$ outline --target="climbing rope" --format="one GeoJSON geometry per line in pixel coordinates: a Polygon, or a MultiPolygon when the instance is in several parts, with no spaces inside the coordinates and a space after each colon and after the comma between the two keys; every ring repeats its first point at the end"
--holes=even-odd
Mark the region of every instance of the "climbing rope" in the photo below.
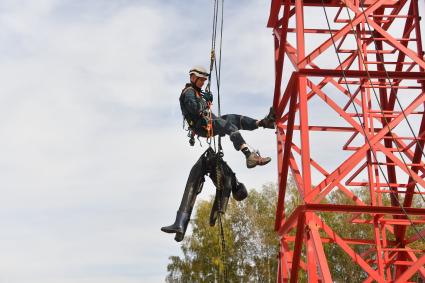
{"type": "Polygon", "coordinates": [[[226,248],[226,244],[223,225],[222,217],[224,214],[224,209],[222,206],[222,201],[224,196],[223,191],[223,183],[222,178],[223,178],[222,174],[221,157],[217,155],[216,158],[216,180],[217,190],[216,195],[217,193],[217,217],[219,229],[219,237],[221,245],[220,246],[220,258],[223,265],[223,280],[225,283],[228,282],[228,271],[227,267],[226,248]]]}
{"type": "MultiPolygon", "coordinates": [[[[405,112],[393,87],[393,85],[384,63],[384,59],[383,54],[377,53],[378,57],[380,58],[381,64],[386,74],[386,78],[389,82],[391,91],[395,93],[395,97],[398,104],[409,128],[413,136],[415,141],[421,152],[422,156],[425,157],[422,146],[413,129],[405,112]]],[[[359,55],[367,73],[368,79],[378,105],[385,124],[388,129],[389,133],[394,140],[395,138],[391,129],[389,126],[389,122],[385,116],[383,108],[381,103],[379,99],[374,86],[366,64],[361,52],[359,55]]],[[[369,24],[363,7],[364,3],[360,3],[361,5],[362,13],[365,17],[365,21],[367,25],[375,46],[375,50],[377,50],[377,46],[375,37],[369,24]]],[[[404,157],[401,152],[400,146],[395,141],[395,145],[398,153],[405,167],[408,168],[407,163],[404,157]]],[[[350,21],[352,32],[354,28],[352,24],[352,20],[347,5],[345,5],[346,10],[350,21]]],[[[416,182],[414,184],[419,193],[419,195],[425,203],[425,199],[420,190],[416,182]]],[[[353,33],[356,38],[357,45],[357,49],[360,49],[357,39],[356,33],[353,33]]],[[[410,170],[408,170],[409,177],[413,180],[410,170]]]]}
{"type": "MultiPolygon", "coordinates": [[[[216,153],[216,180],[217,192],[216,190],[217,198],[217,216],[219,232],[220,252],[220,258],[223,265],[222,270],[219,265],[219,272],[222,272],[223,282],[228,283],[228,274],[226,252],[226,245],[223,221],[224,210],[222,206],[222,201],[224,196],[223,191],[222,171],[221,162],[223,156],[223,152],[221,142],[221,137],[219,134],[217,145],[215,137],[213,137],[214,145],[214,150],[216,153]]],[[[220,39],[218,65],[217,63],[215,51],[216,47],[218,23],[218,17],[220,5],[219,0],[214,0],[213,29],[211,43],[210,64],[208,80],[206,88],[207,93],[211,91],[211,75],[215,68],[215,73],[217,88],[217,94],[218,116],[220,119],[221,113],[220,87],[221,71],[222,45],[224,14],[224,0],[221,0],[220,34],[220,39]]],[[[211,132],[213,128],[211,124],[211,132]]],[[[212,131],[212,136],[215,136],[212,131]]],[[[212,124],[212,119],[210,119],[210,120],[212,124]]]]}
{"type": "MultiPolygon", "coordinates": [[[[213,26],[211,42],[210,63],[208,81],[206,88],[206,92],[211,92],[211,76],[214,69],[215,71],[216,82],[217,88],[217,98],[218,114],[218,118],[222,117],[221,116],[221,107],[220,84],[221,75],[222,49],[222,44],[224,21],[224,0],[221,0],[221,5],[219,0],[214,0],[213,26]],[[220,38],[218,58],[218,66],[217,64],[216,51],[217,35],[219,14],[220,6],[221,6],[220,27],[220,38]]],[[[218,149],[217,151],[216,142],[214,138],[214,149],[219,155],[223,156],[222,148],[221,143],[221,136],[218,136],[218,149]]],[[[212,119],[210,119],[210,120],[212,124],[212,119]]],[[[212,132],[212,137],[214,134],[212,132]]]]}
{"type": "MultiPolygon", "coordinates": [[[[361,51],[361,47],[359,46],[358,39],[353,27],[352,20],[348,7],[345,5],[346,10],[349,20],[353,34],[356,40],[357,51],[362,62],[365,70],[367,74],[368,80],[377,103],[385,125],[388,129],[388,132],[393,139],[396,139],[389,125],[389,121],[385,115],[382,105],[379,99],[373,83],[366,63],[361,51]]],[[[416,136],[410,123],[400,102],[397,95],[395,95],[396,100],[398,103],[405,120],[408,125],[410,130],[414,137],[414,141],[416,141],[417,145],[420,149],[423,157],[424,156],[423,149],[418,138],[416,136]]],[[[377,53],[381,60],[383,69],[385,70],[386,76],[389,82],[391,91],[394,91],[394,89],[388,73],[386,70],[382,54],[377,53]]],[[[403,150],[401,150],[397,142],[394,143],[397,149],[398,154],[403,163],[406,168],[408,168],[407,163],[402,153],[403,150]]],[[[376,48],[376,40],[366,18],[364,18],[370,32],[376,48]]],[[[425,198],[422,194],[416,182],[415,181],[414,185],[423,201],[425,202],[425,198]]],[[[409,177],[413,180],[410,170],[408,170],[409,177]]],[[[362,14],[366,17],[363,7],[360,8],[363,10],[362,14]]],[[[396,195],[392,191],[393,197],[396,197],[396,195]]],[[[380,168],[381,172],[383,170],[380,168]]],[[[399,201],[397,196],[397,201],[399,201]]]]}
{"type": "MultiPolygon", "coordinates": [[[[217,28],[218,12],[219,4],[217,0],[215,0],[214,3],[213,21],[212,26],[211,52],[210,53],[210,65],[208,75],[208,80],[206,88],[206,93],[211,93],[211,76],[215,61],[215,54],[216,38],[217,28]]],[[[215,145],[215,141],[214,137],[212,121],[212,114],[210,109],[211,105],[210,101],[208,105],[209,111],[209,113],[207,129],[207,142],[211,148],[211,140],[213,139],[214,143],[214,151],[216,151],[215,145]]]]}
{"type": "MultiPolygon", "coordinates": [[[[410,122],[400,101],[396,92],[393,87],[393,83],[389,75],[384,63],[384,55],[378,52],[377,51],[377,56],[378,56],[384,71],[386,75],[386,79],[388,80],[390,87],[391,91],[394,92],[394,96],[408,126],[408,127],[412,134],[414,138],[414,140],[419,148],[423,157],[425,157],[424,149],[416,135],[410,122]]],[[[364,1],[364,0],[359,5],[362,11],[362,15],[365,17],[365,21],[375,46],[375,50],[377,50],[377,45],[376,41],[377,41],[367,19],[364,8],[363,9],[364,1]]],[[[375,90],[373,86],[372,86],[375,96],[376,96],[375,90]]],[[[378,102],[380,106],[382,106],[381,105],[378,99],[378,102]]],[[[346,7],[345,5],[346,9],[348,9],[347,5],[346,7]]],[[[383,118],[386,120],[386,117],[383,118]]],[[[349,17],[351,18],[350,14],[349,17]]]]}
{"type": "MultiPolygon", "coordinates": [[[[346,88],[352,98],[352,94],[348,82],[345,71],[342,66],[342,62],[340,57],[338,51],[333,35],[327,13],[325,6],[324,0],[321,0],[323,10],[325,15],[329,33],[340,65],[346,87],[346,88]]],[[[411,219],[408,215],[404,207],[399,200],[398,195],[393,192],[391,192],[400,207],[408,220],[411,224],[418,236],[423,240],[425,239],[421,234],[411,219]]],[[[351,103],[356,113],[356,115],[360,125],[363,125],[356,105],[354,99],[350,99],[350,103],[351,103]]],[[[390,183],[381,166],[377,161],[378,167],[386,183],[390,188],[390,183]]],[[[372,145],[363,126],[361,128],[364,136],[370,148],[372,149],[372,145]]],[[[349,16],[349,20],[353,34],[356,36],[350,14],[349,16]]],[[[378,161],[377,154],[374,150],[370,150],[375,160],[378,161]]],[[[360,57],[361,55],[361,48],[357,45],[357,51],[360,57]]],[[[386,122],[386,124],[392,137],[393,136],[390,127],[386,122]]],[[[368,78],[371,80],[370,75],[366,68],[368,78]]],[[[383,114],[383,110],[380,104],[379,106],[383,114]]],[[[408,170],[410,177],[411,177],[410,171],[408,170]]],[[[383,121],[387,122],[386,119],[383,121]]],[[[346,6],[347,10],[349,8],[346,6]]],[[[362,59],[363,63],[365,61],[362,59]]],[[[405,163],[406,167],[407,169],[407,165],[405,163]]],[[[356,40],[357,43],[357,37],[356,40]]]]}
{"type": "MultiPolygon", "coordinates": [[[[394,140],[395,138],[392,131],[388,121],[384,114],[383,108],[379,100],[369,72],[363,56],[357,39],[358,39],[353,27],[351,15],[350,15],[348,6],[345,4],[346,11],[348,16],[352,31],[355,38],[358,53],[365,68],[368,78],[370,84],[384,121],[390,135],[394,140]]],[[[400,201],[397,193],[391,190],[390,191],[394,199],[402,210],[408,220],[412,226],[418,236],[423,240],[425,239],[420,232],[407,213],[404,206],[400,201]]],[[[417,143],[421,150],[423,156],[423,150],[408,120],[403,108],[400,103],[396,94],[396,98],[398,102],[402,112],[417,143]]],[[[404,165],[407,169],[407,173],[412,180],[414,179],[401,152],[399,145],[395,142],[393,143],[396,145],[397,151],[404,165]]],[[[390,185],[389,181],[378,161],[377,157],[376,152],[372,150],[373,155],[377,163],[378,167],[386,182],[388,186],[390,185]]],[[[362,13],[365,17],[365,22],[366,22],[372,37],[376,50],[376,40],[370,27],[366,17],[365,11],[362,6],[362,13]]],[[[384,69],[387,77],[390,82],[391,91],[394,91],[389,75],[386,70],[382,54],[382,66],[384,69]]],[[[416,182],[414,182],[414,185],[422,199],[425,201],[424,197],[421,192],[416,182]]],[[[367,138],[370,147],[371,147],[370,142],[367,138]]],[[[362,2],[361,5],[365,5],[362,2]]]]}
{"type": "MultiPolygon", "coordinates": [[[[417,137],[410,122],[400,101],[396,92],[393,87],[393,84],[387,71],[384,62],[384,55],[377,52],[377,56],[378,56],[381,62],[381,66],[386,74],[386,78],[389,83],[391,91],[394,92],[395,98],[397,102],[403,116],[407,124],[409,129],[412,134],[417,145],[420,151],[422,156],[425,157],[423,147],[420,141],[417,137]]],[[[384,121],[389,130],[391,137],[394,138],[393,134],[388,124],[389,123],[383,112],[383,108],[376,92],[375,88],[372,83],[368,70],[366,68],[369,80],[372,87],[373,92],[381,113],[384,121]]],[[[364,15],[367,26],[373,40],[375,46],[375,50],[377,50],[377,46],[375,37],[367,20],[367,16],[362,5],[365,3],[361,3],[362,15],[364,15]]],[[[401,152],[399,145],[395,141],[395,145],[398,153],[406,168],[408,168],[404,157],[401,152]]],[[[417,184],[415,182],[415,188],[419,191],[419,195],[425,203],[425,198],[422,194],[417,184]]],[[[347,13],[351,22],[351,16],[349,13],[348,8],[346,5],[347,13]]],[[[362,57],[362,62],[366,67],[366,64],[362,57]]],[[[413,179],[409,169],[409,176],[413,179]]]]}

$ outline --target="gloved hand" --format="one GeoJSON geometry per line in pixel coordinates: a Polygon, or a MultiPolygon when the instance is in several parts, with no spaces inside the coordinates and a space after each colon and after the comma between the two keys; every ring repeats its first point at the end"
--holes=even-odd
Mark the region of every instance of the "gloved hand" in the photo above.
{"type": "Polygon", "coordinates": [[[202,97],[208,102],[212,103],[213,101],[213,96],[211,92],[209,91],[204,91],[206,92],[202,92],[202,97]]]}

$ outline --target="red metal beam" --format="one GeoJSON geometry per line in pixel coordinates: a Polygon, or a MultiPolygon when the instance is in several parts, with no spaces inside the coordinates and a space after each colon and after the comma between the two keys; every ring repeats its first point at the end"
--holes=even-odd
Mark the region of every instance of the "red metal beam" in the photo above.
{"type": "Polygon", "coordinates": [[[301,255],[301,251],[303,243],[304,234],[305,214],[304,213],[300,214],[299,213],[296,235],[296,239],[294,247],[293,260],[291,269],[291,273],[290,282],[293,283],[297,283],[298,281],[298,271],[300,263],[301,255]]]}
{"type": "Polygon", "coordinates": [[[404,215],[406,213],[409,215],[425,216],[425,208],[414,208],[408,207],[403,209],[399,207],[377,206],[367,206],[349,205],[327,204],[311,203],[303,205],[299,207],[303,207],[302,211],[310,211],[333,212],[367,213],[372,215],[379,214],[404,215]]]}
{"type": "Polygon", "coordinates": [[[336,77],[359,78],[367,79],[369,78],[382,78],[386,79],[387,75],[392,78],[402,79],[417,80],[425,80],[423,72],[413,72],[391,71],[386,72],[382,71],[369,71],[351,70],[347,70],[341,71],[343,70],[323,69],[301,69],[296,73],[300,76],[315,77],[336,77]]]}
{"type": "Polygon", "coordinates": [[[400,283],[407,282],[421,267],[422,269],[425,264],[425,254],[420,258],[403,273],[395,282],[396,283],[400,283]]]}
{"type": "Polygon", "coordinates": [[[319,265],[322,277],[323,282],[326,283],[331,283],[333,282],[332,278],[326,258],[321,239],[316,225],[314,223],[313,225],[309,225],[310,231],[310,235],[313,241],[315,249],[316,254],[316,258],[319,265]]]}
{"type": "MultiPolygon", "coordinates": [[[[425,269],[422,262],[424,251],[416,250],[419,260],[407,245],[422,238],[424,231],[413,234],[410,239],[404,240],[407,229],[425,222],[425,209],[412,207],[416,187],[425,188],[425,164],[422,160],[421,146],[425,140],[425,116],[422,108],[425,104],[425,64],[420,30],[418,5],[416,0],[325,1],[325,8],[340,7],[329,30],[307,25],[305,6],[323,14],[321,1],[295,0],[272,0],[268,25],[274,31],[275,49],[275,80],[274,105],[277,116],[277,126],[279,193],[278,208],[276,212],[276,228],[286,248],[281,248],[280,265],[285,257],[287,265],[286,275],[279,269],[278,282],[297,281],[299,272],[307,271],[309,282],[332,282],[332,275],[329,271],[327,257],[323,247],[329,243],[335,243],[361,267],[370,276],[365,282],[390,282],[407,281],[417,271],[424,279],[425,269]],[[338,234],[318,217],[318,213],[347,213],[353,215],[348,220],[354,225],[370,225],[374,232],[372,237],[365,239],[351,239],[338,234]],[[284,216],[284,197],[290,171],[303,202],[288,218],[284,216]],[[335,147],[329,154],[333,166],[323,161],[323,150],[316,159],[317,150],[321,146],[312,144],[316,137],[333,136],[345,137],[340,148],[335,147]],[[332,190],[338,190],[354,201],[352,205],[333,203],[322,203],[332,190]],[[399,130],[406,124],[407,117],[414,114],[422,124],[419,128],[415,123],[416,134],[399,130]],[[334,114],[335,120],[326,120],[326,115],[321,116],[313,106],[320,104],[334,114]],[[367,186],[369,203],[357,196],[359,186],[367,186]],[[355,253],[352,245],[370,245],[367,252],[360,254],[355,253]],[[296,72],[285,72],[283,66],[286,55],[296,72]],[[281,96],[281,83],[287,74],[291,75],[285,91],[281,96]],[[393,26],[403,24],[403,34],[392,35],[393,26]],[[352,19],[343,18],[346,7],[355,13],[352,19]],[[404,210],[399,206],[397,194],[404,195],[404,210]],[[392,206],[384,206],[384,200],[387,195],[392,196],[392,206]],[[320,40],[311,42],[307,52],[306,43],[313,37],[320,40]],[[300,258],[303,244],[305,248],[305,262],[300,258]],[[404,113],[400,111],[397,98],[403,102],[404,113]],[[322,228],[328,236],[319,233],[316,227],[322,228]],[[288,32],[295,32],[295,38],[286,36],[288,32]],[[296,227],[296,236],[288,235],[296,227]],[[290,249],[287,242],[294,242],[294,247],[290,249]],[[420,144],[415,139],[414,134],[419,138],[420,144]],[[343,54],[343,60],[336,58],[343,54]],[[291,99],[295,94],[297,101],[291,99]],[[295,15],[295,20],[288,21],[295,15]],[[313,120],[320,116],[320,121],[313,120]]],[[[333,142],[320,137],[320,143],[333,142]]]]}
{"type": "Polygon", "coordinates": [[[337,235],[332,229],[323,222],[320,219],[316,218],[316,221],[329,237],[331,237],[355,262],[362,267],[364,271],[365,271],[374,279],[378,282],[386,282],[386,280],[382,277],[369,265],[366,262],[361,256],[354,252],[354,251],[348,244],[344,242],[342,238],[337,235]]]}
{"type": "MultiPolygon", "coordinates": [[[[283,218],[284,208],[284,202],[286,190],[286,186],[288,178],[289,166],[290,151],[292,142],[293,128],[290,126],[288,127],[286,138],[284,146],[284,150],[282,163],[284,164],[282,169],[282,173],[280,174],[279,187],[278,202],[277,207],[276,214],[275,231],[279,230],[283,218]]],[[[292,94],[290,105],[290,110],[292,114],[289,118],[289,125],[292,125],[293,125],[295,117],[295,113],[294,108],[297,100],[297,96],[295,90],[292,94]]]]}

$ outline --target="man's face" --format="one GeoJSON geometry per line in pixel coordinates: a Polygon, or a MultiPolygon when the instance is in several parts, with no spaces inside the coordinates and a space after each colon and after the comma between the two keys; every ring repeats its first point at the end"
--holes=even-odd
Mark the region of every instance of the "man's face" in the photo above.
{"type": "Polygon", "coordinates": [[[202,88],[206,80],[205,78],[197,77],[197,76],[193,74],[192,73],[191,78],[192,83],[195,83],[196,87],[201,88],[202,88]]]}
{"type": "Polygon", "coordinates": [[[205,78],[198,78],[197,82],[196,80],[196,85],[198,88],[202,88],[206,80],[205,78]]]}

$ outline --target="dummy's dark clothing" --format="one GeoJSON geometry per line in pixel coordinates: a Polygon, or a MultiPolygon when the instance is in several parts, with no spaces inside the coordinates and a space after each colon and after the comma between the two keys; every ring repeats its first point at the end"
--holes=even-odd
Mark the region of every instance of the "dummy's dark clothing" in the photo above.
{"type": "MultiPolygon", "coordinates": [[[[193,131],[200,136],[207,137],[207,132],[204,126],[206,126],[208,122],[204,112],[209,111],[207,103],[200,93],[188,84],[181,94],[180,100],[180,104],[183,116],[185,117],[193,131]]],[[[218,117],[212,113],[212,116],[213,135],[219,135],[221,136],[228,135],[236,150],[240,150],[241,145],[246,143],[238,130],[253,130],[257,129],[256,120],[249,117],[236,114],[229,114],[218,117]]]]}

